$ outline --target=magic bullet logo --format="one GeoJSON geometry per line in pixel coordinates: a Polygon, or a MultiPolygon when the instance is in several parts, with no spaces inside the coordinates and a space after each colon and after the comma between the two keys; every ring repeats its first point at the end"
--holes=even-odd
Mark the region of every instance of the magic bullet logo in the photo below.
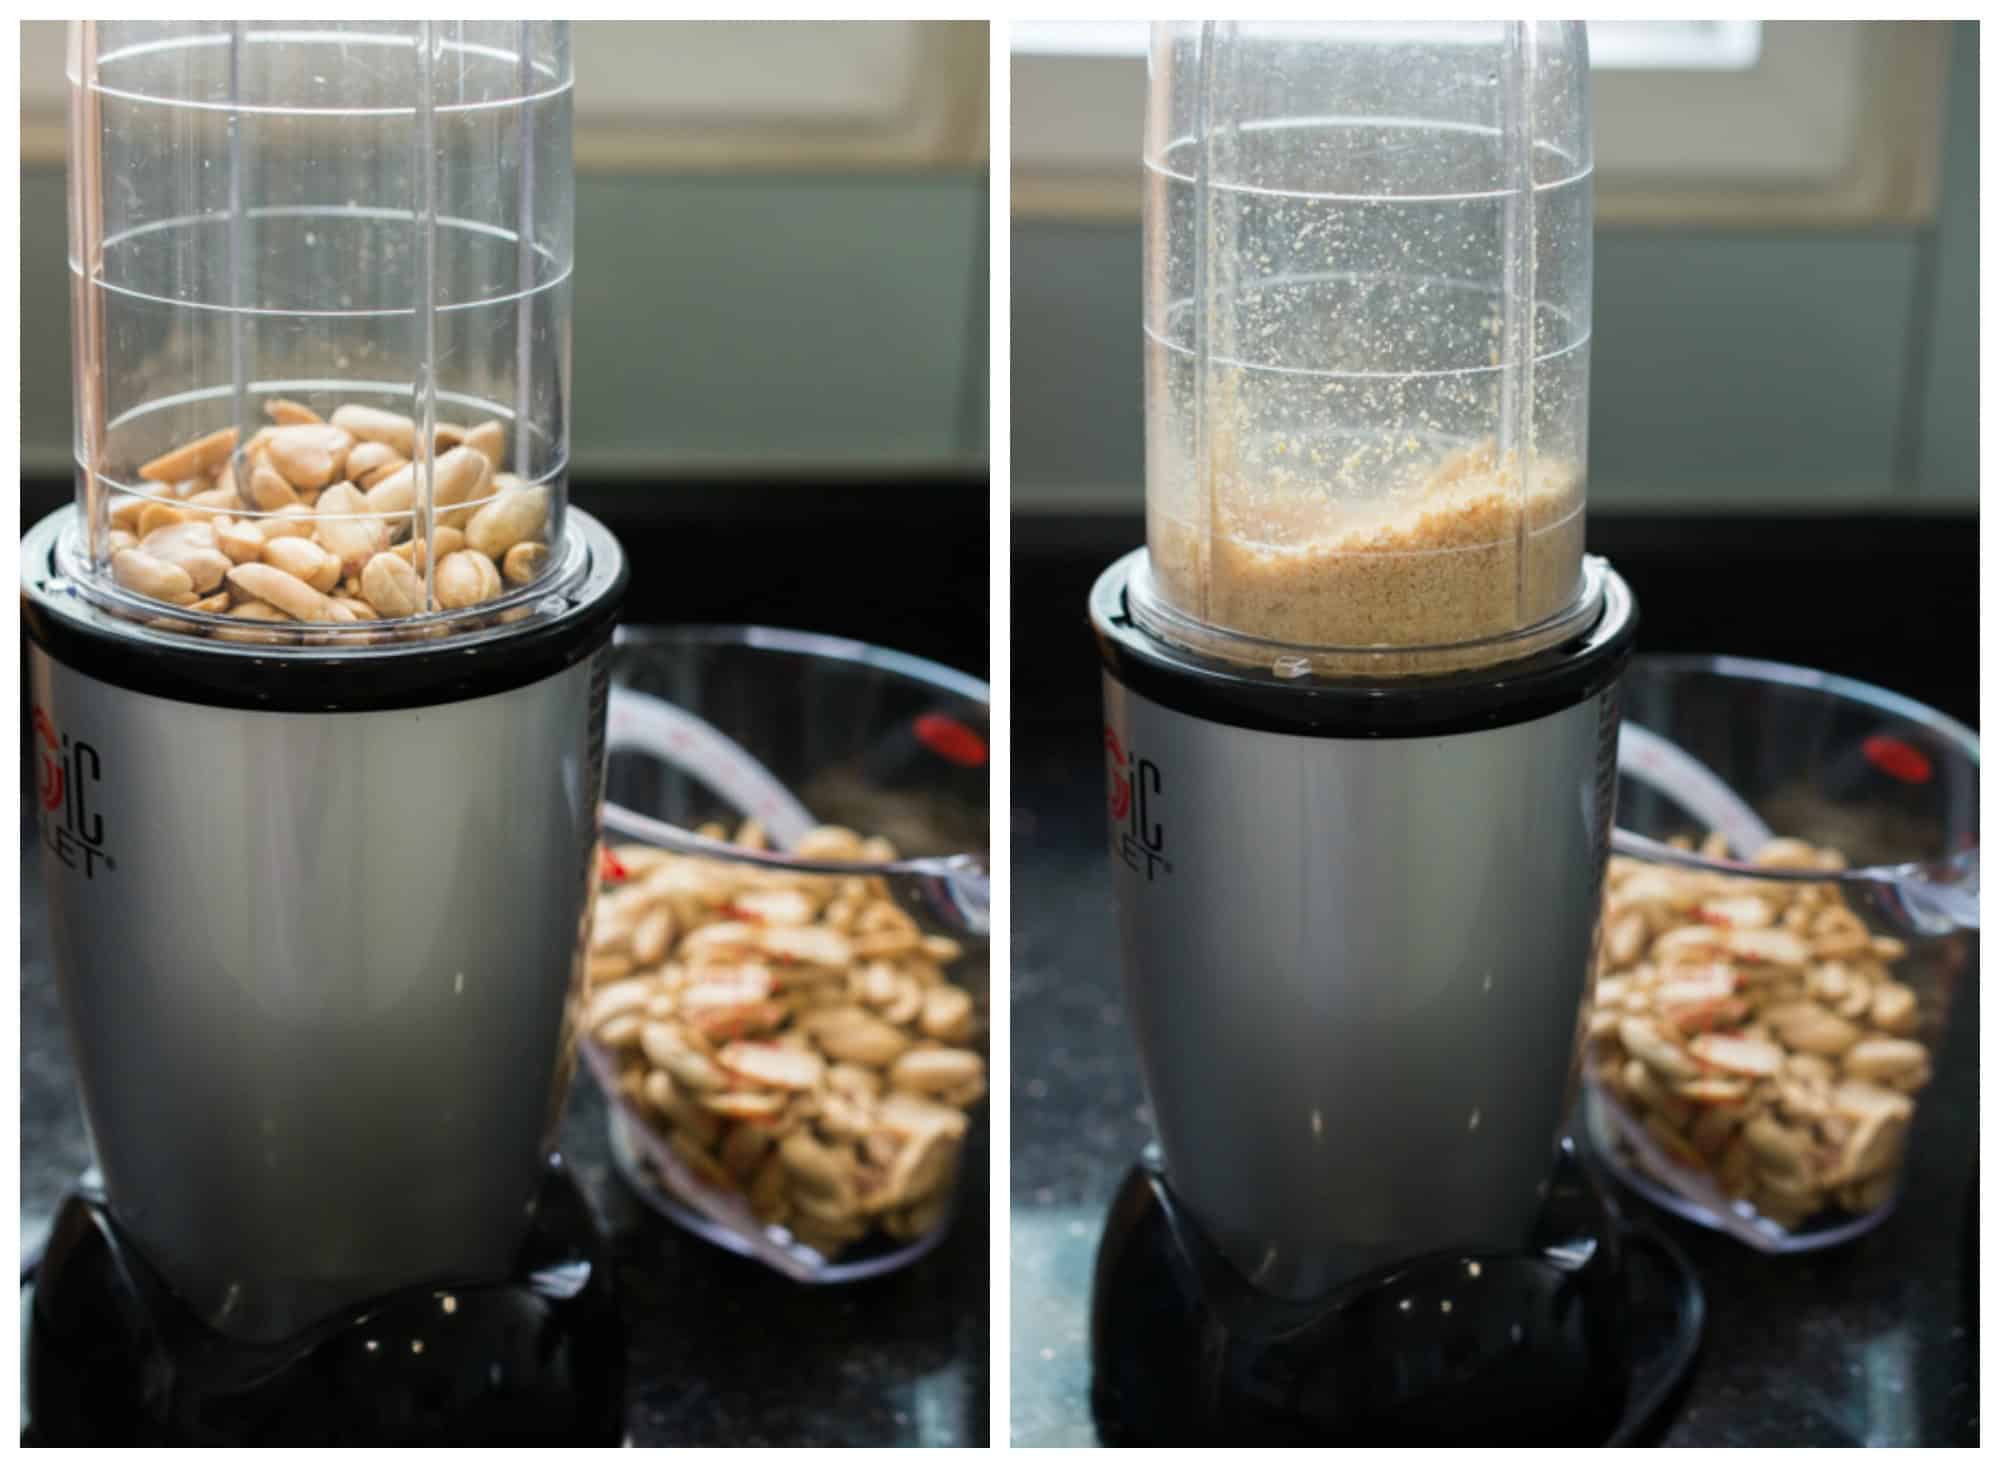
{"type": "Polygon", "coordinates": [[[1173,871],[1164,854],[1164,829],[1159,815],[1163,807],[1161,771],[1153,761],[1128,751],[1112,726],[1105,725],[1104,736],[1109,782],[1109,809],[1115,848],[1124,865],[1151,880],[1157,875],[1173,871]]]}
{"type": "Polygon", "coordinates": [[[98,801],[102,778],[101,760],[93,745],[60,732],[42,707],[34,707],[32,718],[36,738],[38,815],[43,845],[66,867],[83,873],[91,881],[101,871],[115,870],[115,862],[105,848],[105,825],[98,801]]]}

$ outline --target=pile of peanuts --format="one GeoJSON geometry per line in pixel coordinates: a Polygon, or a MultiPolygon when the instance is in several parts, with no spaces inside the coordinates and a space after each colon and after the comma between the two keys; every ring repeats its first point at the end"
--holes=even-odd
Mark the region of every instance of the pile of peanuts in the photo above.
{"type": "MultiPolygon", "coordinates": [[[[275,398],[263,405],[271,421],[237,454],[237,429],[222,429],[154,459],[138,471],[157,492],[115,497],[110,507],[109,560],[117,584],[147,598],[191,611],[262,624],[352,624],[476,606],[535,579],[548,564],[548,489],[497,470],[505,450],[505,426],[495,419],[471,428],[439,423],[434,435],[434,544],[414,535],[419,467],[414,463],[416,426],[409,417],[357,404],[342,404],[324,421],[307,405],[275,398]],[[424,576],[434,553],[433,603],[426,605],[424,576]]],[[[222,628],[215,635],[241,641],[288,641],[273,631],[222,628]]],[[[173,630],[200,631],[202,623],[168,621],[173,630]]]]}
{"type": "MultiPolygon", "coordinates": [[[[1614,857],[1610,864],[1589,1054],[1597,1081],[1678,1165],[1709,1174],[1724,1192],[1788,1231],[1828,1208],[1861,1214],[1885,1202],[1893,1190],[1917,1093],[1931,1079],[1931,1053],[1920,1040],[1918,996],[1890,967],[1906,955],[1900,940],[1871,933],[1834,884],[1738,878],[1614,857]]],[[[1755,865],[1835,871],[1846,864],[1840,852],[1782,838],[1756,852],[1755,865]]],[[[1711,835],[1702,853],[1728,857],[1727,843],[1711,835]]]]}
{"type": "MultiPolygon", "coordinates": [[[[985,1092],[985,1060],[969,1046],[978,1024],[973,996],[945,976],[962,951],[953,939],[923,934],[878,877],[797,874],[622,845],[611,851],[592,930],[583,1030],[614,1061],[620,1098],[707,1184],[742,1196],[756,1216],[831,1260],[878,1227],[892,1238],[911,1239],[936,1227],[948,1208],[972,1107],[985,1092]]],[[[894,860],[891,844],[838,827],[820,827],[791,849],[797,857],[832,862],[894,860]]],[[[762,830],[747,822],[734,844],[763,850],[762,830]]],[[[723,840],[720,826],[700,833],[723,840]]]]}

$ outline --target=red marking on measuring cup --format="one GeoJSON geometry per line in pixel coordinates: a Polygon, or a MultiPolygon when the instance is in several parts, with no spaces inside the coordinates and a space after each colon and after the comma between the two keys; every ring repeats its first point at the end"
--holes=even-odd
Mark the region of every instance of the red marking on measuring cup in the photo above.
{"type": "Polygon", "coordinates": [[[983,767],[988,757],[986,742],[977,732],[956,720],[944,715],[931,713],[918,716],[914,723],[914,731],[918,739],[932,752],[953,763],[970,768],[983,767]]]}
{"type": "Polygon", "coordinates": [[[1864,739],[1861,746],[1864,756],[1877,768],[1890,777],[1906,783],[1916,784],[1929,783],[1933,773],[1931,762],[1922,752],[1903,740],[1887,735],[1875,735],[1864,739]]]}

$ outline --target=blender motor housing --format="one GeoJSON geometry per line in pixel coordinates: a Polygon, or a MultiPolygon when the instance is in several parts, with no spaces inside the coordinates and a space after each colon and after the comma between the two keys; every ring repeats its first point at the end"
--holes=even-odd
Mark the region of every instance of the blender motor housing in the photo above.
{"type": "MultiPolygon", "coordinates": [[[[148,1441],[219,1442],[212,1420],[173,1418],[187,1379],[227,1396],[245,1385],[204,1376],[218,1362],[328,1361],[325,1338],[341,1329],[368,1340],[384,1304],[435,1284],[534,1306],[551,1262],[582,1261],[545,1344],[588,1333],[587,1356],[616,1363],[620,1337],[593,1225],[579,1198],[545,1217],[550,1143],[569,1075],[566,1006],[580,970],[604,768],[605,655],[627,577],[622,552],[596,521],[572,511],[567,554],[531,619],[461,635],[366,649],[232,646],[156,630],[99,606],[62,572],[56,544],[77,519],[69,508],[40,523],[23,542],[31,699],[43,767],[39,805],[55,967],[103,1192],[70,1203],[38,1284],[29,1348],[30,1399],[42,1433],[62,1431],[61,1384],[86,1357],[106,1399],[167,1416],[129,1429],[148,1441]],[[110,1326],[128,1379],[113,1390],[101,1330],[110,1326]]],[[[376,1368],[348,1382],[335,1440],[365,1440],[372,1421],[397,1441],[408,1427],[376,1368]]],[[[468,1408],[453,1430],[476,1441],[491,1427],[468,1408]]],[[[515,1375],[482,1398],[491,1408],[527,1386],[515,1375]]],[[[483,1350],[461,1321],[449,1337],[483,1350]]]]}
{"type": "Polygon", "coordinates": [[[1615,789],[1616,679],[1631,652],[1636,613],[1622,582],[1597,561],[1585,569],[1602,609],[1586,633],[1517,663],[1429,678],[1337,683],[1225,663],[1158,640],[1130,615],[1128,580],[1145,559],[1136,551],[1102,576],[1090,604],[1104,666],[1110,839],[1128,998],[1162,1153],[1127,1179],[1099,1249],[1093,1308],[1094,1395],[1102,1431],[1124,1442],[1605,1441],[1625,1407],[1625,1294],[1616,1229],[1596,1186],[1556,1144],[1573,1085],[1615,789]]]}

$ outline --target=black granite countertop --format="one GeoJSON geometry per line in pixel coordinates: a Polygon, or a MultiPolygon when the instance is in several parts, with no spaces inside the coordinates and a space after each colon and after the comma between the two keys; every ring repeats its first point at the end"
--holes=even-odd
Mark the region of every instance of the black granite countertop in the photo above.
{"type": "MultiPolygon", "coordinates": [[[[1095,663],[1082,610],[1089,579],[1120,550],[1141,540],[1137,522],[1096,532],[1063,525],[1017,526],[1014,584],[1036,592],[1015,598],[1013,800],[1011,1438],[1018,1445],[1094,1445],[1086,1321],[1095,1249],[1112,1192],[1152,1132],[1124,1008],[1106,846],[1095,663]]],[[[1948,1037],[1912,1131],[1900,1207],[1877,1230],[1845,1246],[1793,1257],[1768,1257],[1625,1196],[1630,1210],[1656,1222],[1691,1256],[1707,1295],[1708,1325],[1692,1374],[1651,1435],[1666,1445],[1976,1444],[1979,1440],[1977,1306],[1978,984],[1958,985],[1948,1037]]],[[[1717,648],[1815,663],[1892,684],[1975,723],[1973,618],[1945,617],[1946,645],[1929,647],[1900,637],[1878,646],[1860,631],[1812,651],[1797,610],[1805,587],[1825,582],[1831,561],[1802,552],[1762,578],[1731,579],[1734,629],[1714,636],[1712,597],[1679,549],[1619,526],[1618,563],[1640,595],[1642,650],[1717,648]]],[[[1912,602],[1970,611],[1973,558],[1948,552],[1954,526],[1894,527],[1876,539],[1911,553],[1876,566],[1885,584],[1871,605],[1897,606],[1905,582],[1912,602]]],[[[1868,530],[1822,541],[1826,557],[1853,556],[1868,530]]],[[[1686,532],[1689,553],[1713,572],[1727,557],[1686,532]]],[[[1756,561],[1746,526],[1739,559],[1756,561]]],[[[1861,623],[1858,609],[1829,614],[1861,623]]]]}
{"type": "MultiPolygon", "coordinates": [[[[950,1234],[932,1254],[900,1273],[852,1285],[804,1287],[695,1238],[649,1211],[611,1170],[603,1097],[580,1067],[558,1143],[608,1234],[628,1337],[628,1431],[634,1445],[952,1446],[985,1444],[989,1436],[989,1206],[987,1129],[981,1112],[968,1146],[960,1214],[950,1234]]],[[[89,1161],[88,1148],[67,1054],[51,966],[33,826],[25,823],[22,835],[21,1224],[24,1251],[37,1248],[62,1197],[89,1161]]]]}

